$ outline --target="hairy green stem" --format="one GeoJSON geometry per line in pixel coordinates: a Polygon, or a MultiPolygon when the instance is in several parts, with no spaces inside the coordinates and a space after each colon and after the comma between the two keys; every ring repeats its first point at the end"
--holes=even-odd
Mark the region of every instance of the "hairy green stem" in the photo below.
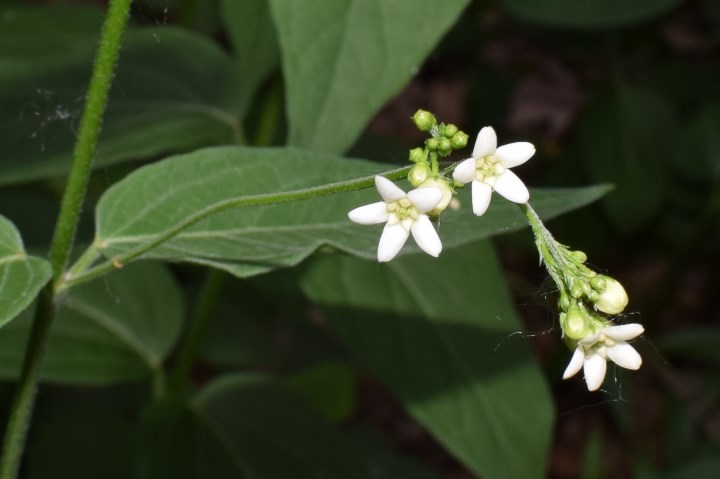
{"type": "Polygon", "coordinates": [[[63,273],[71,251],[79,217],[84,200],[93,157],[121,42],[127,21],[131,0],[111,0],[103,26],[73,155],[73,160],[50,249],[49,257],[53,270],[53,279],[41,292],[19,380],[11,408],[0,464],[0,479],[13,479],[17,476],[31,418],[45,354],[55,313],[55,285],[62,281],[63,273]]]}
{"type": "Polygon", "coordinates": [[[0,463],[0,479],[14,479],[17,475],[31,417],[38,385],[40,378],[45,349],[49,339],[54,312],[54,302],[51,288],[46,288],[41,291],[38,301],[30,339],[25,352],[25,359],[13,401],[5,435],[5,440],[0,463]]]}
{"type": "Polygon", "coordinates": [[[170,378],[170,387],[175,391],[180,390],[187,380],[192,366],[196,358],[206,334],[208,320],[213,313],[218,298],[228,273],[215,269],[211,269],[206,272],[200,292],[198,297],[178,354],[175,368],[170,378]]]}
{"type": "MultiPolygon", "coordinates": [[[[272,193],[237,197],[217,202],[198,211],[157,235],[153,238],[109,260],[72,277],[66,277],[62,283],[58,285],[58,291],[89,281],[116,269],[173,238],[186,229],[211,216],[228,210],[243,207],[269,205],[295,201],[312,199],[337,193],[353,191],[369,187],[374,184],[375,175],[366,177],[303,189],[277,193],[272,193]]],[[[405,177],[411,166],[409,166],[383,173],[388,179],[397,180],[405,177]]]]}
{"type": "Polygon", "coordinates": [[[535,211],[529,203],[518,205],[525,215],[534,234],[536,247],[548,272],[560,290],[563,291],[565,283],[562,276],[563,267],[566,266],[566,261],[562,254],[558,249],[557,243],[550,232],[544,225],[535,211]]]}
{"type": "Polygon", "coordinates": [[[111,0],[103,28],[90,83],[75,145],[72,165],[63,197],[49,256],[54,272],[54,282],[58,281],[66,265],[72,246],[78,220],[84,200],[96,145],[105,109],[123,33],[125,29],[131,0],[111,0]]]}

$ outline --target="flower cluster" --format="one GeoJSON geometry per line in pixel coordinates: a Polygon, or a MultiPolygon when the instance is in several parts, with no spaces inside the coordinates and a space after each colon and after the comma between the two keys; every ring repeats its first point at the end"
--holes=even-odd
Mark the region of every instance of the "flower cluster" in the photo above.
{"type": "Polygon", "coordinates": [[[643,326],[636,323],[616,325],[612,322],[610,317],[621,313],[628,304],[628,296],[620,282],[610,277],[596,273],[585,265],[586,255],[580,251],[572,251],[555,241],[538,219],[536,223],[531,221],[536,238],[536,242],[546,267],[557,285],[559,292],[560,324],[565,342],[574,353],[563,375],[563,379],[569,378],[583,370],[588,390],[593,391],[600,388],[604,380],[608,360],[626,369],[638,370],[642,363],[642,358],[627,341],[637,338],[644,332],[643,326]]]}
{"type": "Polygon", "coordinates": [[[438,160],[467,145],[468,136],[454,125],[439,123],[431,113],[420,110],[412,117],[415,125],[422,131],[431,133],[423,147],[411,150],[409,156],[412,165],[407,178],[413,189],[407,193],[383,176],[375,176],[375,185],[383,201],[355,208],[347,214],[353,222],[365,225],[385,223],[378,245],[377,260],[385,263],[395,257],[411,235],[421,250],[436,258],[442,252],[442,243],[432,223],[452,204],[456,190],[471,183],[472,210],[479,217],[488,210],[493,190],[510,201],[519,204],[531,225],[542,260],[559,290],[560,324],[565,342],[574,353],[563,375],[564,380],[573,376],[583,369],[588,390],[599,390],[605,378],[608,360],[626,369],[636,370],[642,365],[642,358],[628,342],[643,334],[644,328],[638,323],[615,325],[611,317],[622,313],[628,303],[628,297],[622,285],[611,277],[599,274],[585,265],[587,258],[581,251],[573,251],[554,240],[528,202],[530,195],[526,186],[510,169],[528,161],[535,153],[535,147],[529,142],[517,142],[498,147],[495,131],[490,127],[482,128],[477,137],[471,157],[440,171],[438,160]]]}
{"type": "Polygon", "coordinates": [[[473,212],[479,216],[484,214],[489,206],[493,190],[512,202],[523,204],[529,200],[529,192],[525,185],[510,169],[525,162],[533,156],[535,149],[531,143],[519,142],[497,147],[497,137],[492,127],[485,127],[478,134],[471,157],[459,163],[452,173],[452,178],[445,177],[439,170],[439,159],[448,156],[456,149],[465,148],[469,137],[452,124],[439,123],[431,113],[419,109],[413,117],[414,124],[422,131],[429,132],[431,136],[425,142],[424,148],[416,148],[410,151],[409,160],[414,164],[408,174],[408,181],[415,189],[406,193],[384,177],[378,176],[375,180],[376,187],[383,201],[363,206],[350,211],[348,215],[351,221],[365,225],[386,223],[380,239],[377,254],[378,261],[387,262],[395,257],[411,234],[420,248],[432,256],[438,257],[442,249],[442,244],[430,220],[436,220],[450,204],[456,189],[472,182],[472,198],[473,212]]]}

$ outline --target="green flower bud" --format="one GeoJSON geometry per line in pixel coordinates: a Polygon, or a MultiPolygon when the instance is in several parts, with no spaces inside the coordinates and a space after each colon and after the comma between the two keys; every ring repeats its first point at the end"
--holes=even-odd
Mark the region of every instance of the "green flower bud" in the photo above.
{"type": "Polygon", "coordinates": [[[603,291],[606,287],[606,281],[603,276],[596,276],[591,279],[590,283],[593,288],[598,291],[603,291]]]}
{"type": "Polygon", "coordinates": [[[459,130],[457,126],[453,124],[446,124],[443,131],[443,136],[444,136],[449,139],[451,139],[459,130]]]}
{"type": "Polygon", "coordinates": [[[572,297],[577,299],[582,297],[583,293],[582,287],[578,284],[574,284],[570,289],[570,294],[572,297]]]}
{"type": "Polygon", "coordinates": [[[433,114],[427,111],[419,109],[413,116],[412,119],[417,128],[422,131],[430,131],[437,123],[437,122],[433,114]]]}
{"type": "Polygon", "coordinates": [[[442,193],[441,201],[439,203],[435,208],[427,213],[430,217],[438,217],[448,206],[453,196],[453,190],[443,178],[427,178],[418,188],[429,187],[437,187],[442,193]]]}
{"type": "Polygon", "coordinates": [[[426,145],[429,150],[437,150],[439,146],[439,142],[437,138],[428,138],[430,139],[426,140],[426,145]]]}
{"type": "Polygon", "coordinates": [[[602,277],[605,281],[605,287],[600,294],[594,304],[595,309],[611,315],[618,314],[624,310],[628,303],[628,296],[622,285],[615,279],[608,277],[602,277]]]}
{"type": "Polygon", "coordinates": [[[579,263],[583,263],[587,260],[587,256],[584,252],[577,250],[575,251],[571,251],[570,253],[575,261],[579,263]]]}
{"type": "Polygon", "coordinates": [[[452,146],[450,140],[446,138],[440,138],[438,141],[438,152],[443,155],[447,155],[451,153],[452,151],[452,146]]]}
{"type": "Polygon", "coordinates": [[[408,180],[411,185],[416,188],[420,186],[423,182],[427,180],[431,172],[427,164],[423,162],[415,164],[411,169],[408,174],[408,180]]]}
{"type": "Polygon", "coordinates": [[[570,305],[570,301],[568,297],[564,294],[562,294],[559,301],[559,305],[561,310],[565,311],[569,309],[570,305]]]}
{"type": "Polygon", "coordinates": [[[576,340],[582,339],[587,335],[589,327],[587,317],[581,309],[577,308],[573,308],[565,315],[564,322],[561,318],[561,326],[566,336],[571,339],[576,340]]]}
{"type": "Polygon", "coordinates": [[[409,156],[409,161],[416,163],[424,162],[426,158],[425,151],[423,148],[418,147],[411,150],[410,149],[409,156]]]}
{"type": "Polygon", "coordinates": [[[592,295],[593,291],[590,285],[587,281],[583,280],[579,282],[579,283],[584,295],[587,297],[589,297],[592,295]]]}
{"type": "Polygon", "coordinates": [[[468,139],[468,135],[461,131],[454,134],[451,140],[452,147],[455,149],[459,149],[464,148],[467,144],[468,139]]]}

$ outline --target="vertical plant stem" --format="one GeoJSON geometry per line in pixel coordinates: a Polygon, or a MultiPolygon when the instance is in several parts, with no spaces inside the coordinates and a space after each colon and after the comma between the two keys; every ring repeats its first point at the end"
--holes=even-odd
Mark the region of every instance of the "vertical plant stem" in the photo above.
{"type": "Polygon", "coordinates": [[[132,0],[111,0],[103,28],[78,133],[73,154],[73,162],[63,197],[50,252],[50,260],[53,267],[54,277],[53,282],[57,282],[64,270],[70,253],[80,213],[82,209],[96,145],[119,50],[123,33],[127,22],[128,12],[132,0]]]}
{"type": "Polygon", "coordinates": [[[62,277],[71,251],[79,217],[84,200],[93,158],[122,37],[127,21],[131,0],[111,0],[103,26],[73,155],[73,161],[51,245],[49,258],[53,269],[53,279],[41,292],[20,376],[12,405],[0,462],[0,479],[13,479],[17,476],[31,418],[45,354],[55,313],[55,286],[62,277]]]}
{"type": "Polygon", "coordinates": [[[170,380],[170,387],[176,391],[182,389],[188,378],[192,365],[196,358],[206,334],[208,321],[214,311],[216,303],[226,277],[226,272],[210,268],[205,275],[202,286],[179,351],[176,365],[170,380]]]}
{"type": "Polygon", "coordinates": [[[45,348],[49,339],[51,323],[54,315],[54,301],[51,288],[46,288],[41,291],[38,301],[30,339],[26,351],[20,379],[18,383],[11,409],[6,431],[0,464],[0,479],[14,479],[17,475],[31,416],[38,384],[40,377],[45,348]]]}

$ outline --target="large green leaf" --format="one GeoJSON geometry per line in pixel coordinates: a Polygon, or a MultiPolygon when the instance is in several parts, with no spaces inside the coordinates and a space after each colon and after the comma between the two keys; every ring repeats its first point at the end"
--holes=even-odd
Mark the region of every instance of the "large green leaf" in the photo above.
{"type": "Polygon", "coordinates": [[[595,181],[615,183],[618,187],[604,199],[603,204],[608,214],[618,227],[625,231],[633,230],[644,225],[653,218],[660,208],[669,192],[670,178],[670,163],[676,144],[676,127],[674,113],[666,99],[649,91],[622,87],[601,93],[592,103],[581,119],[578,128],[580,153],[595,181]]]}
{"type": "Polygon", "coordinates": [[[435,44],[461,13],[469,0],[446,0],[440,3],[433,0],[305,0],[270,0],[280,42],[288,102],[289,144],[334,153],[344,152],[352,144],[373,114],[412,77],[435,44]]]}
{"type": "Polygon", "coordinates": [[[616,0],[545,0],[541,1],[533,0],[500,0],[503,9],[519,18],[532,22],[545,25],[586,29],[591,29],[615,27],[639,22],[656,17],[679,4],[682,0],[640,0],[636,1],[616,0]]]}
{"type": "Polygon", "coordinates": [[[713,183],[720,175],[720,139],[716,133],[720,128],[720,103],[715,102],[703,106],[694,118],[682,127],[682,131],[679,140],[676,145],[673,158],[675,166],[686,176],[700,183],[713,183]]]}
{"type": "MultiPolygon", "coordinates": [[[[371,175],[387,170],[387,166],[366,161],[346,159],[295,149],[225,147],[204,150],[172,158],[137,170],[107,191],[97,208],[97,243],[108,258],[119,255],[147,242],[200,211],[231,198],[288,191],[371,175]]],[[[149,252],[145,257],[205,264],[224,269],[238,276],[248,276],[277,268],[295,265],[319,248],[326,246],[366,258],[374,258],[381,227],[366,227],[353,224],[346,217],[350,209],[379,199],[374,187],[367,190],[284,204],[231,210],[214,216],[186,230],[172,240],[149,252]]],[[[516,205],[499,200],[481,220],[470,214],[469,192],[462,192],[466,199],[461,210],[449,212],[439,226],[440,234],[448,248],[481,238],[522,228],[527,224],[516,205]]],[[[606,192],[605,186],[574,190],[533,191],[532,203],[545,219],[591,202],[606,192]]],[[[404,252],[417,252],[415,245],[409,245],[404,252]]]]}
{"type": "Polygon", "coordinates": [[[391,442],[378,431],[364,425],[355,428],[349,432],[354,446],[359,452],[372,470],[372,479],[440,479],[439,475],[420,464],[417,457],[412,458],[397,454],[393,449],[391,442]]]}
{"type": "Polygon", "coordinates": [[[254,92],[259,84],[279,63],[279,49],[274,28],[271,17],[268,0],[222,0],[221,6],[223,19],[235,54],[235,59],[240,65],[241,76],[239,80],[243,82],[243,88],[249,92],[254,92]]]}
{"type": "Polygon", "coordinates": [[[27,255],[19,233],[13,224],[0,214],[0,326],[4,325],[23,311],[35,298],[40,290],[51,277],[51,268],[49,262],[43,259],[27,255]]]}
{"type": "Polygon", "coordinates": [[[365,366],[390,389],[412,414],[453,454],[484,478],[542,478],[552,423],[552,409],[549,394],[526,340],[510,337],[522,329],[513,309],[491,246],[486,242],[478,242],[443,253],[438,260],[418,255],[400,258],[384,266],[348,257],[326,257],[312,263],[304,281],[304,287],[311,299],[323,307],[330,325],[365,366]]]}
{"type": "Polygon", "coordinates": [[[33,415],[32,433],[29,438],[23,463],[23,477],[29,479],[45,479],[49,478],[66,479],[128,479],[134,477],[133,447],[135,436],[135,424],[131,418],[149,392],[144,385],[134,385],[135,388],[124,387],[100,388],[43,388],[37,408],[33,415]]]}
{"type": "Polygon", "coordinates": [[[720,341],[720,328],[714,327],[697,327],[679,330],[666,335],[658,340],[658,345],[663,352],[670,355],[685,358],[691,358],[702,361],[706,361],[712,364],[720,365],[720,351],[717,347],[718,341],[720,341]]]}
{"type": "MultiPolygon", "coordinates": [[[[170,275],[159,264],[147,263],[125,268],[97,281],[72,289],[63,299],[54,325],[43,373],[46,380],[82,384],[108,384],[140,378],[159,372],[163,361],[174,344],[180,331],[183,311],[183,303],[178,289],[170,275]]],[[[30,326],[30,318],[28,313],[0,330],[0,377],[15,378],[19,371],[30,326]]]]}
{"type": "Polygon", "coordinates": [[[371,476],[354,448],[320,416],[295,395],[268,379],[250,376],[231,376],[216,380],[187,404],[168,402],[155,403],[145,414],[141,429],[138,451],[140,479],[148,478],[171,477],[178,479],[203,478],[223,479],[227,478],[298,479],[366,479],[371,476]]]}
{"type": "MultiPolygon", "coordinates": [[[[96,158],[96,167],[123,161],[141,159],[167,152],[182,151],[210,144],[234,142],[242,133],[237,114],[242,112],[245,101],[234,83],[235,65],[217,46],[200,36],[169,26],[129,29],[126,35],[101,132],[96,158]]],[[[4,146],[0,168],[0,185],[66,173],[80,117],[92,59],[99,36],[102,13],[94,9],[58,8],[14,8],[11,15],[5,15],[0,35],[0,142],[4,146]]]]}

